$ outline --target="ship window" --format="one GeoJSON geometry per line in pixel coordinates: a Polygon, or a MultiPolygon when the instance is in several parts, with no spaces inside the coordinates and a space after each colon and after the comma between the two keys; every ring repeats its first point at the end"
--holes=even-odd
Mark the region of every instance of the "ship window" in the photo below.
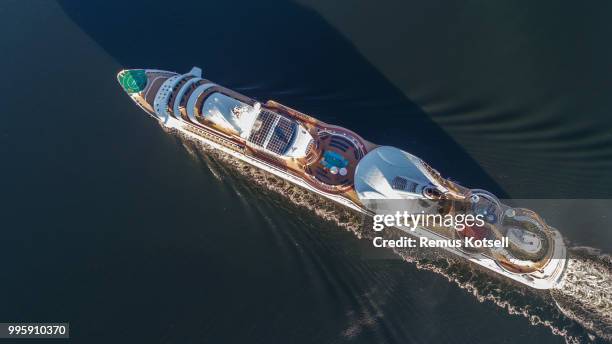
{"type": "Polygon", "coordinates": [[[405,189],[408,182],[406,179],[398,176],[399,177],[395,177],[392,181],[392,188],[398,190],[403,190],[405,189]]]}
{"type": "Polygon", "coordinates": [[[259,146],[263,146],[268,134],[272,127],[277,115],[274,113],[265,110],[261,111],[256,121],[250,134],[249,141],[259,146]]]}
{"type": "Polygon", "coordinates": [[[398,176],[397,176],[392,180],[391,184],[392,188],[396,190],[404,191],[412,193],[415,193],[418,186],[418,184],[405,178],[398,176]]]}
{"type": "Polygon", "coordinates": [[[283,154],[286,152],[296,130],[295,129],[296,124],[288,119],[281,117],[278,121],[270,140],[266,148],[278,154],[283,154]]]}
{"type": "Polygon", "coordinates": [[[296,132],[297,124],[293,121],[276,113],[266,110],[262,110],[255,122],[249,137],[249,141],[257,145],[275,153],[281,155],[285,154],[291,143],[296,132]]]}

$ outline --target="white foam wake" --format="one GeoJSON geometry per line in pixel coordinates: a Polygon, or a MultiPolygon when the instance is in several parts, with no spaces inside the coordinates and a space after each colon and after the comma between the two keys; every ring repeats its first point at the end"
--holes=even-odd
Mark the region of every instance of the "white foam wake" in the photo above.
{"type": "Polygon", "coordinates": [[[551,292],[558,306],[565,315],[573,319],[598,336],[607,340],[612,340],[612,259],[607,255],[601,255],[596,249],[581,247],[577,247],[572,249],[565,276],[561,286],[551,292]]]}

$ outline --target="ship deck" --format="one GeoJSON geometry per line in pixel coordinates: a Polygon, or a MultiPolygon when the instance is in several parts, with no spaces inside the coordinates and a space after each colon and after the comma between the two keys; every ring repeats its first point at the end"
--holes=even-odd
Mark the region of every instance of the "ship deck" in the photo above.
{"type": "MultiPolygon", "coordinates": [[[[186,76],[183,81],[177,81],[167,101],[166,111],[175,114],[166,118],[170,127],[180,129],[185,133],[205,140],[217,148],[267,171],[360,212],[369,213],[362,205],[354,186],[357,165],[366,154],[378,146],[365,140],[346,128],[330,125],[273,101],[268,101],[261,110],[265,117],[256,130],[247,139],[235,131],[203,116],[205,101],[209,95],[219,92],[251,106],[257,104],[254,100],[216,85],[200,91],[194,98],[192,93],[199,87],[210,82],[203,79],[186,85],[192,77],[186,76]],[[284,154],[294,139],[296,125],[310,133],[312,140],[304,141],[305,156],[284,154]],[[179,99],[175,93],[182,86],[179,99]]],[[[537,288],[546,289],[558,283],[565,267],[566,249],[558,232],[552,231],[549,239],[554,244],[541,248],[547,253],[528,265],[517,266],[515,259],[481,250],[459,251],[455,253],[489,269],[494,270],[517,281],[537,288]]],[[[145,111],[157,118],[153,106],[162,84],[175,73],[151,70],[148,74],[149,82],[138,92],[131,92],[132,99],[145,111]]],[[[446,228],[429,230],[424,229],[431,237],[452,238],[455,234],[446,228]]],[[[449,182],[444,185],[459,195],[468,191],[449,182]]],[[[484,236],[478,232],[470,236],[484,236]]]]}

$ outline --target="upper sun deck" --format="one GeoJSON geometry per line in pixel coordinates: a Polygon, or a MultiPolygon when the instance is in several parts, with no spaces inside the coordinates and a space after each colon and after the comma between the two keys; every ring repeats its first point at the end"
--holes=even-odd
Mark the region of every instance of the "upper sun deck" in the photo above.
{"type": "Polygon", "coordinates": [[[202,96],[201,106],[196,117],[202,124],[210,124],[226,133],[240,138],[248,145],[283,158],[303,158],[306,154],[308,146],[313,139],[305,128],[296,120],[269,109],[262,107],[258,102],[250,103],[233,97],[222,88],[216,88],[213,92],[202,96]]]}
{"type": "Polygon", "coordinates": [[[288,152],[289,147],[296,135],[298,125],[295,121],[268,110],[261,110],[253,123],[248,140],[250,142],[269,151],[279,155],[284,155],[288,152]]]}

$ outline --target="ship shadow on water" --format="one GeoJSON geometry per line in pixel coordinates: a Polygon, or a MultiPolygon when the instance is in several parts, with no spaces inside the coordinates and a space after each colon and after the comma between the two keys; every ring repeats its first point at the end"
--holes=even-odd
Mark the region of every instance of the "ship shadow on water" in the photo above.
{"type": "MultiPolygon", "coordinates": [[[[444,174],[465,184],[487,189],[502,198],[507,198],[501,189],[479,165],[416,105],[408,99],[365,59],[359,53],[354,46],[315,12],[291,1],[189,1],[162,2],[158,1],[83,1],[60,0],[59,4],[72,20],[125,68],[154,68],[186,73],[194,64],[203,68],[204,77],[224,86],[238,91],[261,101],[272,99],[327,122],[344,126],[360,134],[367,140],[380,144],[396,146],[424,158],[444,174]]],[[[107,71],[113,78],[116,71],[107,71]]]]}

